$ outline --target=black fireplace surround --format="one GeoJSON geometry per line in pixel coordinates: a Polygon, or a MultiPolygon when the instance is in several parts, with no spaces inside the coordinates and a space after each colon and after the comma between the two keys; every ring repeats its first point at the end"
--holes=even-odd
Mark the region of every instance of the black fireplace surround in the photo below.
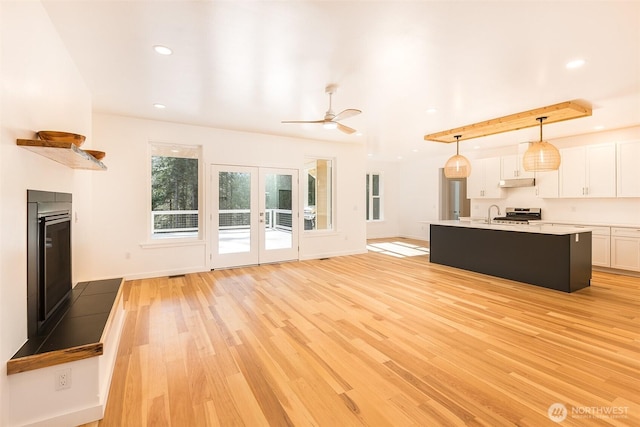
{"type": "Polygon", "coordinates": [[[64,312],[68,305],[72,287],[71,266],[71,229],[72,195],[68,193],[62,193],[31,190],[27,190],[27,314],[28,338],[32,338],[43,335],[54,326],[60,314],[64,312]]]}

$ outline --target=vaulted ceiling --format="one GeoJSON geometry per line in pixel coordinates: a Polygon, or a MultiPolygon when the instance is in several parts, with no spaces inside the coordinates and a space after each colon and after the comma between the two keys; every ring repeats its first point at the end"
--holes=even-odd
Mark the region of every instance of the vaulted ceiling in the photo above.
{"type": "MultiPolygon", "coordinates": [[[[229,129],[365,145],[372,158],[390,160],[451,152],[451,145],[425,141],[424,135],[578,98],[592,104],[593,116],[547,125],[544,132],[546,139],[592,132],[597,125],[610,129],[640,125],[640,2],[412,1],[71,1],[43,0],[46,9],[92,93],[95,111],[229,129]],[[330,82],[339,86],[332,102],[335,113],[350,107],[364,111],[342,123],[360,131],[352,136],[314,124],[282,124],[281,120],[317,120],[323,117],[329,101],[324,89],[330,82]],[[158,55],[153,49],[154,44],[172,48],[173,55],[158,55]],[[567,62],[583,58],[583,67],[566,68],[567,62]],[[165,109],[153,108],[156,103],[165,104],[165,109]]],[[[539,131],[533,128],[461,142],[461,150],[500,146],[538,139],[539,131]]]]}

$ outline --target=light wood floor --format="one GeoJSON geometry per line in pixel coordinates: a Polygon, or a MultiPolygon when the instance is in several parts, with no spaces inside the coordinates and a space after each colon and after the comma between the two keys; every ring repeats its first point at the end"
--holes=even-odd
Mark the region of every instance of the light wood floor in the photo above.
{"type": "Polygon", "coordinates": [[[127,314],[104,419],[98,426],[410,426],[484,425],[489,426],[543,426],[640,425],[640,278],[594,272],[591,288],[568,294],[428,263],[428,256],[397,258],[381,254],[368,254],[209,272],[182,277],[129,281],[124,286],[127,314]],[[550,420],[548,410],[553,403],[564,403],[569,415],[560,425],[550,420]]]}

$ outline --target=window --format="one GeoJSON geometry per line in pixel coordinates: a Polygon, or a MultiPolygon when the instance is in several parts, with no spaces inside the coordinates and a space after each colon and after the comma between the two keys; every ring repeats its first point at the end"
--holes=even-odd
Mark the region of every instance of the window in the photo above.
{"type": "Polygon", "coordinates": [[[382,184],[381,175],[378,173],[370,173],[366,175],[366,221],[378,221],[382,220],[382,184]]]}
{"type": "Polygon", "coordinates": [[[151,143],[151,235],[152,239],[165,238],[183,238],[198,237],[200,228],[200,177],[199,168],[201,148],[196,146],[186,146],[167,144],[151,143]]]}
{"type": "Polygon", "coordinates": [[[333,173],[332,160],[328,159],[307,159],[303,175],[306,197],[304,211],[304,230],[333,230],[333,173]]]}

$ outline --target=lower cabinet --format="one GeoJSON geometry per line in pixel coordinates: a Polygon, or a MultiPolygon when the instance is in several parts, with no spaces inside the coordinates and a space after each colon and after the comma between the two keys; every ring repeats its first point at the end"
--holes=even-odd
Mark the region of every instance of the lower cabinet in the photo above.
{"type": "Polygon", "coordinates": [[[592,231],[592,266],[611,267],[611,242],[610,227],[577,225],[573,224],[559,223],[553,225],[562,226],[569,226],[577,228],[584,228],[592,231]]]}
{"type": "Polygon", "coordinates": [[[592,231],[592,265],[604,267],[611,267],[610,258],[611,239],[609,227],[594,227],[592,231]]]}
{"type": "Polygon", "coordinates": [[[554,226],[567,226],[590,229],[592,232],[592,265],[630,271],[640,271],[640,229],[628,227],[614,227],[600,226],[578,225],[567,223],[553,223],[554,226]]]}
{"type": "Polygon", "coordinates": [[[611,267],[613,268],[636,271],[640,271],[640,229],[615,227],[611,229],[611,267]]]}

